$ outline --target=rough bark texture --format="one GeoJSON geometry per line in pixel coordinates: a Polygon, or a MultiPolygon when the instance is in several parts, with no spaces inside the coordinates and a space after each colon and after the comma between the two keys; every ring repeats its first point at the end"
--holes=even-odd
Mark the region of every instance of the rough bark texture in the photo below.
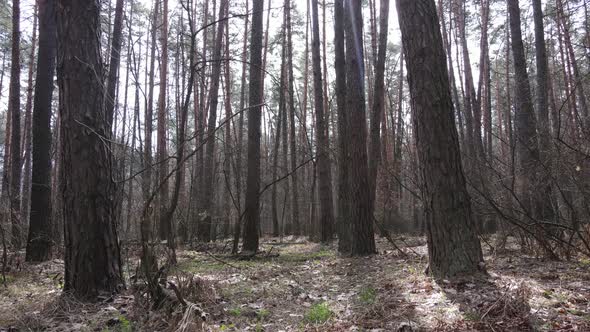
{"type": "Polygon", "coordinates": [[[262,45],[263,29],[262,25],[263,7],[263,0],[253,0],[252,24],[249,69],[250,73],[249,85],[248,132],[248,156],[246,192],[244,233],[243,251],[254,253],[258,250],[260,220],[259,218],[260,167],[261,115],[263,98],[261,89],[262,79],[262,73],[260,69],[262,64],[262,45]]]}
{"type": "Polygon", "coordinates": [[[422,189],[428,238],[430,273],[437,277],[451,277],[460,274],[471,274],[479,271],[482,260],[481,248],[471,213],[470,199],[468,194],[462,169],[457,130],[454,123],[453,106],[443,45],[434,0],[397,0],[398,13],[407,66],[411,97],[414,129],[423,184],[422,189]]]}
{"type": "Polygon", "coordinates": [[[362,10],[360,1],[346,1],[345,16],[346,56],[347,107],[349,107],[350,121],[350,134],[349,139],[351,172],[350,173],[351,182],[350,195],[351,245],[351,255],[367,255],[375,253],[375,244],[373,228],[373,218],[370,208],[370,190],[368,177],[367,130],[365,102],[364,69],[363,30],[362,10]]]}
{"type": "Polygon", "coordinates": [[[51,146],[52,142],[51,123],[53,85],[53,78],[55,73],[56,43],[55,0],[44,0],[38,2],[40,23],[39,34],[39,43],[32,125],[32,142],[33,146],[32,161],[31,211],[26,256],[26,261],[45,261],[51,258],[52,235],[51,174],[51,146]]]}
{"type": "Polygon", "coordinates": [[[70,291],[79,298],[93,299],[102,291],[110,293],[119,290],[123,283],[119,247],[114,219],[115,206],[114,197],[116,186],[112,178],[112,158],[110,142],[103,138],[109,136],[109,130],[103,107],[102,80],[96,74],[102,68],[100,38],[100,1],[83,1],[59,0],[57,5],[58,61],[58,78],[60,97],[61,144],[62,148],[61,160],[63,169],[61,180],[65,226],[65,280],[64,291],[70,291]]]}
{"type": "Polygon", "coordinates": [[[320,231],[320,240],[323,242],[328,242],[332,240],[334,224],[333,204],[331,182],[331,169],[329,153],[329,145],[327,133],[327,125],[325,121],[323,98],[324,94],[323,90],[320,51],[318,10],[318,0],[311,0],[312,14],[312,62],[313,70],[314,98],[316,121],[317,159],[318,175],[318,190],[320,205],[320,217],[319,221],[320,231]]]}

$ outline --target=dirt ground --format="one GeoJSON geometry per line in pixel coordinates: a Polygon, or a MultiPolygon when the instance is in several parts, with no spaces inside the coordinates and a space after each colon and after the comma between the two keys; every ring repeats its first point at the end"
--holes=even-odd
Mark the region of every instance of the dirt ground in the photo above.
{"type": "MultiPolygon", "coordinates": [[[[174,283],[189,301],[193,301],[207,314],[204,328],[208,331],[590,331],[590,259],[576,258],[569,262],[550,262],[527,256],[515,250],[499,255],[485,254],[488,276],[450,282],[446,280],[434,281],[424,274],[427,258],[424,238],[407,237],[395,240],[406,255],[396,250],[385,240],[378,239],[379,255],[363,258],[340,257],[332,246],[324,246],[294,238],[264,239],[261,254],[252,260],[239,260],[229,255],[230,245],[222,243],[192,250],[184,249],[177,252],[179,264],[168,274],[168,280],[174,283]]],[[[105,296],[99,303],[83,304],[61,294],[63,283],[63,261],[57,260],[38,265],[16,264],[18,255],[13,260],[5,286],[0,285],[0,331],[194,331],[196,327],[187,325],[189,319],[200,319],[188,315],[182,306],[156,311],[151,309],[140,287],[129,284],[128,290],[117,296],[105,296]]],[[[136,252],[124,250],[127,279],[137,266],[136,252]]]]}

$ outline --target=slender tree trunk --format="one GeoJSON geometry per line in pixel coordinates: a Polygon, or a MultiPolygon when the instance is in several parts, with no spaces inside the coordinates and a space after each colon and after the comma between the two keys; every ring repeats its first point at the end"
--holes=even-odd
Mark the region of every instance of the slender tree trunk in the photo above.
{"type": "Polygon", "coordinates": [[[379,41],[377,58],[375,66],[375,78],[373,104],[373,109],[371,115],[370,127],[369,162],[369,180],[371,199],[370,211],[372,216],[374,212],[376,192],[376,186],[378,170],[381,158],[380,152],[381,146],[380,128],[385,106],[385,92],[384,79],[388,29],[389,0],[381,0],[380,5],[379,28],[379,41]]]}
{"type": "MultiPolygon", "coordinates": [[[[521,181],[521,199],[526,213],[536,216],[547,208],[551,209],[550,202],[539,187],[539,168],[538,163],[540,159],[539,148],[536,133],[536,121],[530,89],[530,84],[526,66],[526,60],[522,38],[519,0],[507,0],[510,22],[510,27],[512,39],[512,50],[514,62],[516,99],[515,104],[515,135],[519,166],[518,174],[521,181]]],[[[535,237],[537,241],[549,257],[556,259],[555,255],[549,247],[539,229],[535,229],[535,237]]]]}
{"type": "Polygon", "coordinates": [[[168,0],[162,0],[162,21],[160,34],[161,53],[160,76],[160,87],[158,102],[157,139],[158,180],[159,190],[159,204],[158,208],[159,214],[159,236],[160,240],[166,240],[171,229],[171,225],[165,220],[167,210],[169,191],[168,181],[166,177],[168,172],[168,163],[166,131],[167,127],[167,93],[168,57],[168,0]]]}
{"type": "Polygon", "coordinates": [[[24,169],[23,182],[21,192],[21,217],[25,222],[29,220],[30,210],[31,188],[31,177],[32,169],[31,165],[32,161],[31,152],[32,130],[32,121],[33,84],[33,76],[35,68],[35,57],[37,38],[37,29],[38,5],[35,3],[34,10],[33,33],[31,44],[31,51],[29,57],[29,67],[27,87],[27,94],[25,108],[24,136],[23,145],[21,149],[23,158],[23,165],[24,169]]]}
{"type": "Polygon", "coordinates": [[[54,0],[39,1],[39,46],[37,59],[36,82],[35,86],[32,125],[32,142],[33,146],[32,161],[31,211],[26,256],[26,260],[31,262],[38,261],[45,261],[51,258],[51,249],[54,243],[52,239],[52,224],[51,173],[51,150],[52,140],[51,125],[53,82],[55,72],[56,48],[56,35],[55,4],[54,0]]]}
{"type": "Polygon", "coordinates": [[[449,76],[445,60],[445,55],[434,0],[397,0],[397,5],[404,50],[407,59],[408,77],[411,95],[414,128],[421,172],[424,183],[422,187],[427,227],[430,273],[437,277],[451,277],[461,274],[472,274],[478,272],[483,258],[475,224],[471,214],[470,202],[463,173],[457,132],[454,121],[453,106],[449,85],[449,76]]]}
{"type": "Polygon", "coordinates": [[[341,253],[350,253],[351,246],[350,211],[350,197],[350,159],[348,142],[350,133],[349,115],[346,106],[346,65],[344,49],[344,11],[343,0],[334,0],[334,27],[335,35],[334,39],[335,69],[336,76],[335,87],[338,121],[338,194],[337,200],[338,214],[338,223],[336,227],[338,238],[338,251],[341,253]]]}
{"type": "Polygon", "coordinates": [[[296,135],[295,108],[294,80],[293,65],[293,50],[292,33],[291,10],[291,0],[286,0],[286,8],[285,8],[287,15],[286,23],[287,29],[287,46],[288,52],[287,56],[288,62],[288,98],[290,133],[290,156],[291,186],[291,202],[292,220],[294,235],[301,235],[301,227],[299,217],[299,186],[298,175],[296,171],[297,163],[296,135]]]}
{"type": "Polygon", "coordinates": [[[103,107],[102,80],[95,75],[97,68],[102,68],[101,59],[100,35],[96,33],[100,28],[100,1],[74,2],[59,0],[57,5],[58,61],[58,79],[60,91],[60,111],[62,156],[62,190],[65,225],[65,291],[70,291],[78,297],[86,299],[95,299],[101,290],[109,293],[119,291],[124,282],[122,276],[119,246],[114,218],[115,206],[114,198],[116,186],[112,179],[112,155],[109,142],[100,138],[108,137],[110,132],[103,107]],[[75,23],[76,29],[71,28],[75,23]],[[89,191],[95,195],[88,195],[89,191]]]}
{"type": "Polygon", "coordinates": [[[260,205],[260,166],[261,116],[263,97],[261,93],[262,75],[260,68],[262,64],[262,43],[263,29],[262,25],[263,7],[263,0],[253,0],[252,28],[251,35],[250,58],[249,64],[250,76],[248,119],[248,165],[246,191],[244,234],[243,252],[255,254],[258,250],[259,240],[260,216],[259,217],[260,205]]]}
{"type": "MultiPolygon", "coordinates": [[[[285,108],[285,91],[286,69],[286,24],[283,25],[282,30],[282,38],[281,71],[279,83],[279,106],[275,130],[275,142],[273,146],[272,157],[273,157],[272,164],[272,180],[273,182],[277,181],[279,164],[279,150],[282,134],[283,136],[283,128],[282,124],[284,120],[285,108]]],[[[277,202],[278,194],[278,184],[274,184],[272,189],[271,196],[271,211],[273,236],[279,236],[280,230],[279,214],[277,202]]],[[[283,21],[285,23],[286,21],[286,10],[283,21]]]]}
{"type": "MultiPolygon", "coordinates": [[[[205,167],[203,195],[203,203],[201,204],[202,212],[206,217],[200,224],[198,235],[199,240],[205,242],[209,242],[211,238],[213,207],[214,187],[215,173],[214,175],[215,161],[215,154],[217,110],[219,91],[219,85],[221,74],[221,67],[222,63],[221,54],[223,42],[223,33],[225,24],[221,21],[225,14],[225,7],[227,4],[227,0],[221,0],[219,8],[219,23],[217,23],[217,30],[215,44],[212,55],[213,63],[211,82],[211,88],[209,92],[209,113],[207,135],[208,133],[205,161],[205,167]]],[[[215,226],[212,231],[215,231],[215,226]]]]}
{"type": "Polygon", "coordinates": [[[312,0],[312,29],[313,34],[312,49],[312,57],[314,80],[314,96],[316,119],[317,158],[318,176],[319,183],[320,217],[319,221],[320,229],[320,240],[323,242],[331,242],[334,231],[334,222],[331,180],[331,170],[329,152],[329,145],[328,138],[326,134],[326,127],[324,111],[323,96],[322,75],[320,53],[319,27],[318,12],[318,0],[312,0]]]}
{"type": "MultiPolygon", "coordinates": [[[[234,229],[234,235],[232,253],[237,255],[238,251],[239,240],[242,230],[242,208],[241,204],[242,190],[242,160],[243,138],[244,116],[244,112],[246,89],[246,77],[248,46],[248,32],[249,15],[245,16],[242,56],[242,64],[240,100],[239,111],[240,113],[238,123],[237,148],[235,172],[237,200],[238,205],[237,218],[234,229]]],[[[249,1],[246,0],[246,9],[249,10],[249,1]]]]}
{"type": "MultiPolygon", "coordinates": [[[[223,163],[224,176],[227,180],[227,184],[225,191],[225,203],[223,235],[225,240],[229,233],[231,212],[233,206],[231,197],[231,185],[229,185],[231,178],[231,162],[233,145],[231,135],[231,121],[229,120],[232,116],[232,107],[231,102],[232,88],[230,60],[231,55],[230,51],[229,24],[229,20],[226,20],[225,33],[225,54],[226,60],[224,63],[224,76],[226,92],[225,93],[225,120],[228,122],[225,124],[224,165],[223,163]]],[[[225,14],[229,18],[229,5],[227,5],[225,14]]]]}
{"type": "Polygon", "coordinates": [[[116,96],[115,92],[118,84],[118,75],[120,64],[120,54],[122,42],[123,12],[124,0],[116,0],[115,15],[112,36],[112,44],[110,50],[110,58],[106,92],[105,101],[107,123],[112,126],[114,110],[116,102],[116,96]]]}
{"type": "Polygon", "coordinates": [[[9,108],[11,120],[10,141],[10,150],[9,154],[10,158],[10,166],[9,187],[8,194],[10,210],[10,216],[12,227],[12,243],[15,248],[19,249],[22,244],[22,224],[20,218],[20,201],[21,159],[20,150],[21,146],[20,107],[20,63],[20,0],[13,0],[12,7],[12,43],[11,74],[9,92],[9,108]]]}

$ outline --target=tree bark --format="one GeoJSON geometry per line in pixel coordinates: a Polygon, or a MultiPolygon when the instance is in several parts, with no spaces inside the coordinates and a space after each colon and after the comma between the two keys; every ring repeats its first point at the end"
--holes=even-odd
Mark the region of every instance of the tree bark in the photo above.
{"type": "Polygon", "coordinates": [[[253,0],[252,28],[251,33],[250,59],[249,63],[250,78],[248,118],[248,158],[245,211],[244,214],[245,221],[244,225],[243,246],[243,252],[256,253],[258,249],[260,220],[259,215],[260,205],[260,163],[261,121],[261,117],[263,97],[261,89],[262,81],[262,74],[260,69],[262,65],[262,43],[263,29],[262,25],[263,7],[263,0],[253,0]]]}
{"type": "Polygon", "coordinates": [[[347,90],[347,104],[350,116],[350,129],[349,144],[350,148],[351,186],[350,206],[351,230],[351,255],[367,255],[374,254],[376,250],[373,229],[373,217],[370,210],[370,189],[368,177],[367,134],[367,127],[365,111],[364,59],[363,42],[363,27],[362,10],[360,1],[347,1],[345,11],[346,60],[347,66],[346,74],[347,90]]]}
{"type": "Polygon", "coordinates": [[[288,78],[288,100],[290,132],[289,131],[290,147],[290,156],[291,188],[291,206],[293,231],[295,235],[301,235],[301,227],[299,217],[299,186],[298,175],[296,170],[297,164],[296,133],[295,110],[294,82],[293,63],[292,21],[291,20],[291,0],[286,0],[286,8],[285,8],[287,15],[286,21],[287,31],[287,46],[288,52],[287,56],[288,78]]]}
{"type": "MultiPolygon", "coordinates": [[[[238,217],[235,223],[232,253],[237,254],[238,252],[239,240],[242,230],[242,194],[242,160],[243,138],[244,116],[244,112],[246,89],[246,78],[248,47],[248,35],[249,15],[246,15],[244,25],[242,65],[240,97],[239,111],[240,113],[238,121],[237,150],[236,156],[235,177],[238,209],[237,213],[238,217]]],[[[249,8],[249,1],[246,0],[246,12],[249,8]]]]}
{"type": "Polygon", "coordinates": [[[384,112],[385,87],[384,85],[385,65],[387,44],[388,26],[389,0],[380,0],[379,32],[378,51],[375,67],[375,78],[373,104],[373,109],[371,115],[370,127],[369,162],[369,183],[371,192],[371,216],[374,212],[375,200],[377,190],[376,186],[378,170],[381,159],[380,151],[381,149],[381,141],[380,132],[381,122],[384,112]]]}
{"type": "Polygon", "coordinates": [[[157,139],[158,183],[159,187],[159,204],[158,208],[159,214],[159,236],[160,240],[166,240],[172,227],[166,219],[166,215],[168,208],[169,188],[168,181],[166,177],[168,172],[167,137],[166,133],[167,125],[167,94],[168,56],[168,0],[162,0],[162,21],[160,34],[161,53],[160,76],[160,87],[158,102],[157,139]]]}
{"type": "Polygon", "coordinates": [[[27,86],[27,94],[25,107],[24,136],[23,145],[21,150],[23,158],[23,166],[24,172],[21,193],[21,198],[20,213],[22,220],[29,221],[30,211],[31,187],[31,177],[32,169],[31,165],[32,161],[31,151],[32,131],[32,122],[33,85],[33,77],[35,69],[35,56],[37,40],[37,28],[38,6],[36,3],[34,9],[33,34],[31,44],[31,51],[29,57],[29,62],[27,86]]]}
{"type": "Polygon", "coordinates": [[[215,177],[214,171],[215,165],[215,154],[217,110],[219,91],[219,85],[221,74],[221,66],[222,64],[221,53],[223,42],[223,33],[225,25],[221,22],[225,14],[225,7],[228,3],[224,0],[221,0],[219,8],[219,23],[217,23],[217,30],[215,44],[212,55],[213,64],[210,91],[209,92],[209,113],[207,134],[208,134],[205,158],[204,177],[205,185],[203,189],[201,212],[205,215],[204,219],[200,221],[198,235],[199,240],[203,242],[208,242],[211,240],[212,220],[213,211],[212,206],[214,194],[214,187],[213,185],[215,177]]]}
{"type": "Polygon", "coordinates": [[[398,13],[407,65],[412,104],[413,122],[423,183],[422,189],[427,227],[430,273],[437,277],[451,277],[461,274],[472,274],[479,271],[482,260],[482,252],[471,210],[470,202],[462,169],[457,132],[454,121],[452,98],[450,92],[448,72],[434,0],[397,0],[398,13]]]}
{"type": "MultiPolygon", "coordinates": [[[[106,87],[105,105],[106,109],[107,124],[112,126],[113,120],[114,110],[116,102],[116,90],[118,83],[118,76],[120,64],[120,54],[122,42],[123,12],[123,8],[124,0],[116,0],[115,15],[112,36],[112,44],[110,50],[111,51],[110,56],[109,69],[106,87]]],[[[113,133],[113,138],[116,133],[113,133]]]]}
{"type": "Polygon", "coordinates": [[[320,50],[318,10],[318,0],[311,0],[312,14],[312,32],[313,36],[312,45],[312,57],[314,88],[314,97],[316,121],[317,156],[318,178],[319,181],[318,185],[320,205],[320,217],[319,221],[320,229],[320,240],[323,242],[331,242],[334,231],[333,228],[334,222],[331,180],[331,170],[329,154],[329,145],[326,128],[323,99],[322,72],[321,67],[320,50]]]}
{"type": "Polygon", "coordinates": [[[349,147],[348,143],[350,132],[349,114],[346,105],[346,67],[344,44],[344,9],[343,0],[334,0],[334,34],[335,72],[336,76],[335,85],[335,89],[337,108],[338,122],[338,195],[337,199],[338,215],[336,230],[338,235],[338,251],[341,253],[349,253],[351,247],[350,210],[350,164],[349,147]]]}
{"type": "Polygon", "coordinates": [[[60,110],[62,155],[61,156],[63,170],[61,178],[65,227],[65,291],[71,291],[75,296],[85,299],[95,299],[100,292],[112,293],[120,290],[124,282],[122,276],[119,244],[117,238],[117,230],[114,222],[116,185],[112,178],[112,156],[110,142],[101,138],[110,136],[110,132],[103,107],[102,80],[96,74],[102,67],[101,58],[100,35],[96,33],[100,28],[100,1],[75,1],[59,0],[57,5],[58,61],[58,78],[60,93],[60,110]]]}
{"type": "Polygon", "coordinates": [[[10,121],[10,149],[9,154],[10,162],[9,166],[10,172],[8,194],[10,217],[12,228],[12,244],[15,248],[20,249],[22,242],[22,224],[20,218],[20,192],[21,162],[20,147],[21,143],[20,112],[20,63],[20,0],[13,0],[12,11],[12,45],[11,72],[8,101],[9,105],[10,121]]]}
{"type": "Polygon", "coordinates": [[[33,262],[45,261],[51,259],[51,249],[53,245],[52,234],[51,166],[51,150],[52,140],[51,125],[53,82],[55,72],[56,46],[55,0],[44,0],[38,2],[39,20],[39,46],[37,59],[36,82],[35,86],[32,125],[32,162],[31,210],[29,222],[29,230],[26,254],[26,261],[33,262]]]}

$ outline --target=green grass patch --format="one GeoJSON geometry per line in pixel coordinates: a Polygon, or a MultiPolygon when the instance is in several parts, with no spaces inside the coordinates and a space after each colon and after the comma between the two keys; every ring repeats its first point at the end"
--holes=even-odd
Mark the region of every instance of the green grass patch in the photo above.
{"type": "Polygon", "coordinates": [[[258,321],[262,321],[269,316],[270,316],[270,311],[266,309],[260,309],[256,312],[257,318],[260,320],[258,321]]]}
{"type": "Polygon", "coordinates": [[[17,279],[14,276],[10,275],[5,275],[5,280],[1,275],[0,278],[0,285],[3,281],[4,282],[7,284],[14,282],[17,279]]]}
{"type": "Polygon", "coordinates": [[[474,311],[466,311],[463,316],[465,320],[470,321],[476,322],[481,320],[481,318],[480,314],[474,311]]]}
{"type": "Polygon", "coordinates": [[[361,303],[366,304],[373,304],[376,302],[377,292],[373,287],[369,286],[367,287],[363,287],[360,292],[359,295],[359,299],[361,303]]]}
{"type": "Polygon", "coordinates": [[[230,309],[229,308],[228,313],[232,316],[237,317],[241,316],[242,312],[242,309],[239,307],[235,307],[230,309]]]}
{"type": "Polygon", "coordinates": [[[327,302],[324,302],[313,305],[304,316],[304,320],[309,323],[318,324],[324,323],[330,319],[334,314],[329,307],[327,302]]]}

